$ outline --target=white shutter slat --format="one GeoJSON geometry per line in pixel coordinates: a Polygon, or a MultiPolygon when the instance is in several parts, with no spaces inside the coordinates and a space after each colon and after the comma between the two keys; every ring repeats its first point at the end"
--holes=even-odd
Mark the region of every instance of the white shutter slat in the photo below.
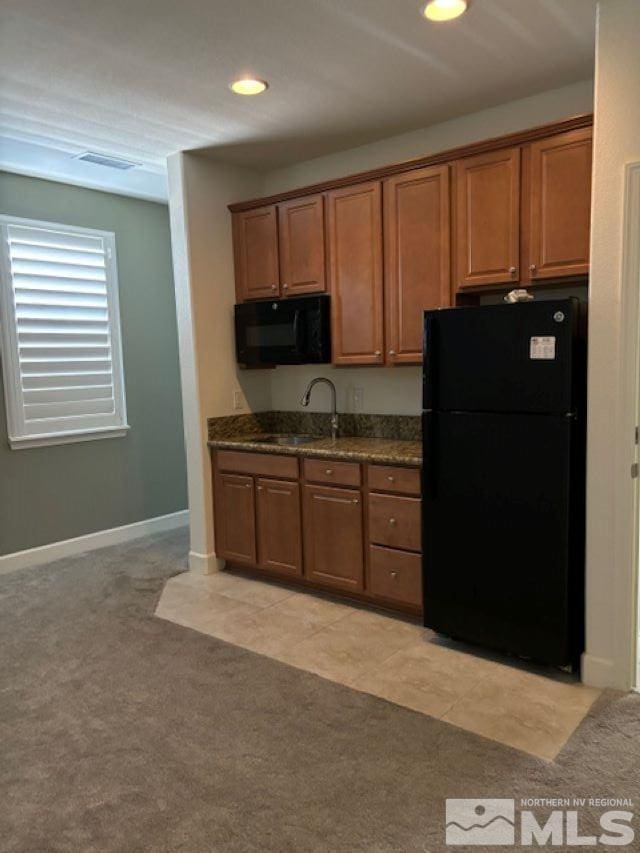
{"type": "Polygon", "coordinates": [[[80,320],[24,319],[19,322],[18,331],[19,336],[26,334],[50,334],[89,335],[94,334],[109,337],[109,325],[105,322],[97,322],[86,320],[80,320]]]}
{"type": "Polygon", "coordinates": [[[25,344],[20,347],[20,356],[22,363],[27,364],[33,361],[43,360],[70,359],[110,359],[110,347],[106,346],[94,346],[82,345],[70,346],[66,345],[58,346],[42,346],[38,344],[25,344]]]}
{"type": "Polygon", "coordinates": [[[25,404],[25,417],[27,421],[49,418],[65,418],[71,416],[105,414],[113,413],[114,409],[113,399],[108,400],[64,401],[52,403],[34,404],[25,404]]]}
{"type": "Polygon", "coordinates": [[[9,290],[0,297],[10,316],[15,350],[10,356],[17,386],[10,396],[19,402],[19,410],[12,420],[13,440],[27,440],[31,437],[73,434],[126,427],[126,421],[117,311],[117,287],[112,259],[113,236],[84,229],[73,229],[0,217],[4,269],[9,271],[9,290]]]}
{"type": "Polygon", "coordinates": [[[13,277],[14,287],[23,291],[28,290],[39,292],[47,291],[62,292],[77,294],[97,294],[107,296],[106,282],[76,278],[72,281],[61,278],[49,277],[38,275],[20,275],[14,273],[13,277]]]}
{"type": "Polygon", "coordinates": [[[105,263],[101,252],[90,252],[70,249],[22,244],[12,242],[11,247],[12,260],[36,261],[97,267],[104,269],[105,263]]]}
{"type": "Polygon", "coordinates": [[[72,249],[83,251],[91,251],[103,254],[103,241],[101,237],[63,231],[54,229],[41,228],[30,226],[22,226],[13,224],[8,227],[10,244],[34,246],[45,246],[72,249]]]}
{"type": "Polygon", "coordinates": [[[105,267],[95,267],[80,265],[38,261],[24,261],[12,259],[12,270],[15,275],[57,277],[71,280],[80,279],[90,281],[106,281],[105,267]]]}
{"type": "Polygon", "coordinates": [[[62,320],[66,322],[85,321],[99,321],[108,322],[108,313],[105,308],[79,307],[63,305],[37,305],[16,303],[16,316],[20,328],[23,321],[40,320],[48,320],[55,321],[62,320]]]}
{"type": "Polygon", "coordinates": [[[112,399],[112,391],[111,386],[105,386],[103,387],[96,386],[92,387],[86,387],[55,389],[42,389],[26,390],[24,393],[24,399],[26,404],[45,403],[50,403],[64,401],[112,399]]]}
{"type": "Polygon", "coordinates": [[[91,359],[82,360],[76,359],[71,360],[57,361],[30,360],[22,362],[22,372],[23,376],[40,376],[53,374],[58,375],[84,373],[111,372],[111,363],[110,359],[105,360],[91,359]]]}
{"type": "Polygon", "coordinates": [[[23,332],[18,336],[19,349],[21,353],[24,348],[32,346],[38,346],[53,347],[64,346],[83,347],[108,346],[110,342],[109,334],[93,333],[79,333],[75,334],[67,332],[52,333],[48,334],[23,332]]]}
{"type": "Polygon", "coordinates": [[[104,372],[86,373],[80,372],[76,374],[71,374],[53,373],[45,375],[29,376],[23,376],[23,390],[34,389],[74,387],[98,386],[111,385],[112,381],[112,374],[109,372],[104,372]]]}
{"type": "Polygon", "coordinates": [[[107,294],[88,294],[60,291],[42,291],[15,287],[15,306],[31,305],[81,307],[92,307],[108,310],[107,294]]]}

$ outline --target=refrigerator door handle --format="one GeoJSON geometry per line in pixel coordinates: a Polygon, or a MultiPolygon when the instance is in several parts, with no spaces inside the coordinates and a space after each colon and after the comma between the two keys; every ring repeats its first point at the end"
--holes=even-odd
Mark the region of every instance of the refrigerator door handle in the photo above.
{"type": "Polygon", "coordinates": [[[425,312],[424,320],[423,339],[423,410],[435,409],[435,390],[434,386],[435,378],[434,362],[435,352],[435,340],[436,328],[435,317],[425,312]]]}
{"type": "Polygon", "coordinates": [[[422,489],[423,500],[431,499],[432,501],[436,496],[436,478],[434,475],[434,467],[435,455],[434,444],[435,440],[433,427],[434,423],[434,413],[430,411],[424,411],[422,418],[423,442],[422,489]]]}

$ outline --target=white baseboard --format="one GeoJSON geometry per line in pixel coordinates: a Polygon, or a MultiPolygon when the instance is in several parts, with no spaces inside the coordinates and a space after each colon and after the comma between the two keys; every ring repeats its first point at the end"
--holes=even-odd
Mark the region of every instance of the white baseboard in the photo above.
{"type": "Polygon", "coordinates": [[[205,554],[201,554],[194,551],[189,551],[189,570],[197,574],[208,575],[221,570],[224,566],[224,561],[216,557],[215,553],[205,554]]]}
{"type": "Polygon", "coordinates": [[[628,690],[629,684],[622,685],[615,667],[614,661],[597,657],[586,653],[582,654],[581,669],[581,678],[582,682],[589,686],[600,688],[610,688],[628,690]]]}
{"type": "Polygon", "coordinates": [[[138,522],[85,535],[6,555],[0,557],[0,575],[81,553],[117,544],[156,533],[167,531],[187,525],[189,521],[189,510],[185,510],[144,520],[138,522]]]}

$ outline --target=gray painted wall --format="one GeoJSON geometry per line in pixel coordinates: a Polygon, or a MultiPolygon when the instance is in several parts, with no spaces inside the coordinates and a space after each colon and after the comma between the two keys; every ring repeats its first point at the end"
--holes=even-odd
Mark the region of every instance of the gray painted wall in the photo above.
{"type": "Polygon", "coordinates": [[[166,205],[0,172],[0,213],[114,231],[116,236],[127,409],[131,429],[125,438],[107,439],[41,448],[13,450],[8,447],[4,391],[0,395],[0,555],[185,509],[187,502],[176,322],[168,211],[166,205]]]}

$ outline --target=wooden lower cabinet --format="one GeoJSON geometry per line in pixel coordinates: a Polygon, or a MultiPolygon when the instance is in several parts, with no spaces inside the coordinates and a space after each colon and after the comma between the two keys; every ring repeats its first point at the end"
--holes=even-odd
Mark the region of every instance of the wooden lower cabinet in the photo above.
{"type": "Polygon", "coordinates": [[[369,552],[369,590],[372,595],[386,600],[400,602],[420,608],[422,601],[421,555],[374,545],[370,545],[369,552]]]}
{"type": "Polygon", "coordinates": [[[300,485],[296,483],[261,478],[257,480],[257,529],[258,563],[261,568],[288,575],[302,575],[302,540],[300,494],[300,485]]]}
{"type": "Polygon", "coordinates": [[[217,555],[226,560],[236,563],[255,565],[256,561],[255,492],[253,477],[219,472],[215,476],[215,522],[217,555]]]}
{"type": "Polygon", "coordinates": [[[291,455],[222,450],[213,453],[216,553],[231,566],[298,581],[302,585],[320,587],[416,614],[421,607],[420,469],[327,459],[298,459],[291,455]]]}
{"type": "Polygon", "coordinates": [[[360,492],[347,489],[310,485],[304,485],[304,532],[305,578],[337,588],[361,591],[364,587],[363,518],[360,492]]]}

